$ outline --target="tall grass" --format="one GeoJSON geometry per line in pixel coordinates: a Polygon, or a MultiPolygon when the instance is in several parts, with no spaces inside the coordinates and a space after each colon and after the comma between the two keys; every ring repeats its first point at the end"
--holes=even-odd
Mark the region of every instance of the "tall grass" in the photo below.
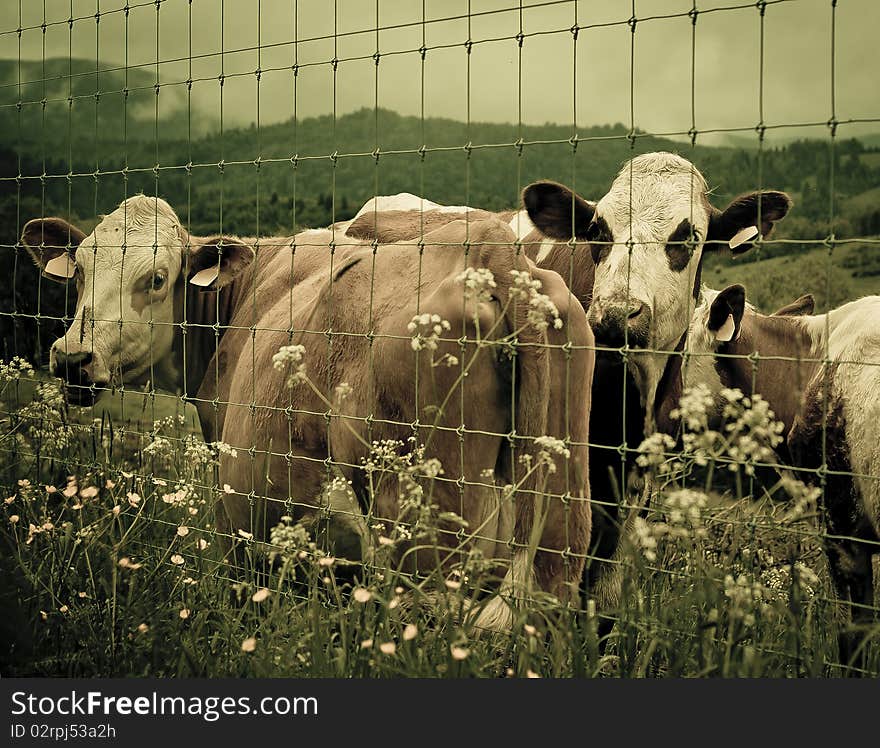
{"type": "MultiPolygon", "coordinates": [[[[822,549],[818,492],[787,475],[766,489],[754,477],[754,465],[770,458],[780,430],[764,403],[729,390],[723,430],[709,429],[707,393],[692,390],[682,402],[683,447],[657,434],[641,445],[639,462],[651,492],[643,512],[636,503],[628,519],[619,564],[621,595],[615,610],[597,610],[591,599],[575,610],[533,590],[526,605],[516,606],[513,630],[506,635],[477,630],[469,611],[480,596],[498,585],[475,553],[453,574],[432,569],[415,578],[394,561],[392,536],[375,546],[363,564],[332,555],[316,524],[300,525],[285,517],[264,544],[244,532],[221,538],[215,530],[214,509],[225,487],[217,484],[217,457],[229,447],[201,442],[180,414],[159,419],[148,428],[114,423],[110,417],[76,423],[52,381],[34,385],[31,368],[19,359],[2,367],[5,403],[0,450],[3,500],[0,518],[5,637],[11,646],[0,655],[3,675],[127,676],[504,677],[824,676],[846,672],[837,662],[837,634],[847,622],[829,587],[822,549]],[[600,619],[613,616],[613,629],[600,640],[600,619]]],[[[372,480],[397,480],[419,492],[437,471],[422,451],[375,444],[368,462],[372,480]]],[[[444,517],[424,511],[407,515],[383,531],[415,533],[428,543],[444,517]]],[[[878,630],[869,631],[862,667],[868,672],[880,671],[878,630]]]]}

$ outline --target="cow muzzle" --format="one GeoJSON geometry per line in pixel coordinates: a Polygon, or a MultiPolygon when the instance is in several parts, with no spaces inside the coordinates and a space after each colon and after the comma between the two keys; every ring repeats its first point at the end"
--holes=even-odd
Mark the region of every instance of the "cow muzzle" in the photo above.
{"type": "Polygon", "coordinates": [[[101,377],[96,377],[94,357],[91,351],[66,351],[56,348],[50,367],[52,375],[63,379],[65,397],[68,402],[75,405],[85,406],[94,404],[98,388],[106,387],[108,382],[101,377]]]}
{"type": "Polygon", "coordinates": [[[595,335],[598,345],[613,348],[621,347],[628,343],[630,348],[648,348],[650,338],[652,311],[646,303],[636,300],[631,300],[627,302],[602,306],[594,305],[589,316],[589,321],[595,335]]]}

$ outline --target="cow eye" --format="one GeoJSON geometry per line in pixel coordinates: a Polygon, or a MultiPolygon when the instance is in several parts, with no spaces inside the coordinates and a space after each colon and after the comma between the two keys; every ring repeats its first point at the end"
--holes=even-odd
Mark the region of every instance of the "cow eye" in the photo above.
{"type": "Polygon", "coordinates": [[[151,289],[153,292],[157,292],[161,290],[164,286],[166,282],[166,277],[163,272],[159,272],[153,275],[151,283],[151,289]]]}

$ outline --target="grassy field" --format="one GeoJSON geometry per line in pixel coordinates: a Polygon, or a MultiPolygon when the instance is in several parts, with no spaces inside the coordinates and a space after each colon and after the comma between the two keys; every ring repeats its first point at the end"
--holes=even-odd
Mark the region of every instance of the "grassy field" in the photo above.
{"type": "MultiPolygon", "coordinates": [[[[752,466],[768,458],[775,432],[759,402],[732,401],[733,428],[721,435],[700,424],[700,392],[689,400],[696,438],[685,452],[673,454],[661,437],[646,441],[640,461],[655,485],[646,518],[631,517],[629,539],[620,558],[623,583],[617,606],[599,611],[591,600],[574,610],[531,589],[510,602],[516,618],[512,633],[503,635],[476,630],[470,612],[485,590],[497,586],[477,554],[470,554],[455,575],[428,572],[417,578],[398,569],[393,560],[394,537],[377,546],[368,564],[355,564],[327,552],[317,525],[306,527],[282,521],[264,545],[244,533],[223,538],[214,531],[214,506],[224,489],[216,483],[218,445],[205,445],[198,436],[192,410],[173,397],[127,394],[125,401],[110,397],[94,411],[63,407],[55,383],[5,365],[2,458],[3,507],[0,528],[4,648],[0,660],[3,675],[131,676],[518,677],[818,676],[844,674],[837,662],[837,634],[847,625],[828,585],[815,492],[790,478],[762,483],[751,476],[752,466]],[[613,616],[612,631],[600,639],[600,619],[613,616]]],[[[409,532],[429,543],[438,521],[427,503],[409,532]]],[[[880,630],[874,629],[860,666],[875,674],[880,666],[880,630]]],[[[394,479],[416,474],[397,461],[380,467],[394,479]]],[[[410,481],[414,496],[430,495],[430,479],[410,481]]]]}

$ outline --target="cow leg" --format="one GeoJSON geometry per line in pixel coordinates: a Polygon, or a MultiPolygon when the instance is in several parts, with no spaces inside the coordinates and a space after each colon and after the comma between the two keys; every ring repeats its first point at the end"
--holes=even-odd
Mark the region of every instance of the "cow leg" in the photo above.
{"type": "Polygon", "coordinates": [[[620,449],[623,444],[627,450],[636,449],[643,437],[644,411],[633,376],[615,354],[598,354],[596,361],[590,422],[590,488],[593,513],[593,533],[589,557],[583,583],[585,593],[594,600],[600,616],[598,630],[600,642],[604,642],[613,628],[615,611],[619,606],[623,580],[621,564],[621,538],[625,515],[621,503],[624,497],[632,494],[628,482],[634,462],[629,450],[621,459],[620,449]]]}

